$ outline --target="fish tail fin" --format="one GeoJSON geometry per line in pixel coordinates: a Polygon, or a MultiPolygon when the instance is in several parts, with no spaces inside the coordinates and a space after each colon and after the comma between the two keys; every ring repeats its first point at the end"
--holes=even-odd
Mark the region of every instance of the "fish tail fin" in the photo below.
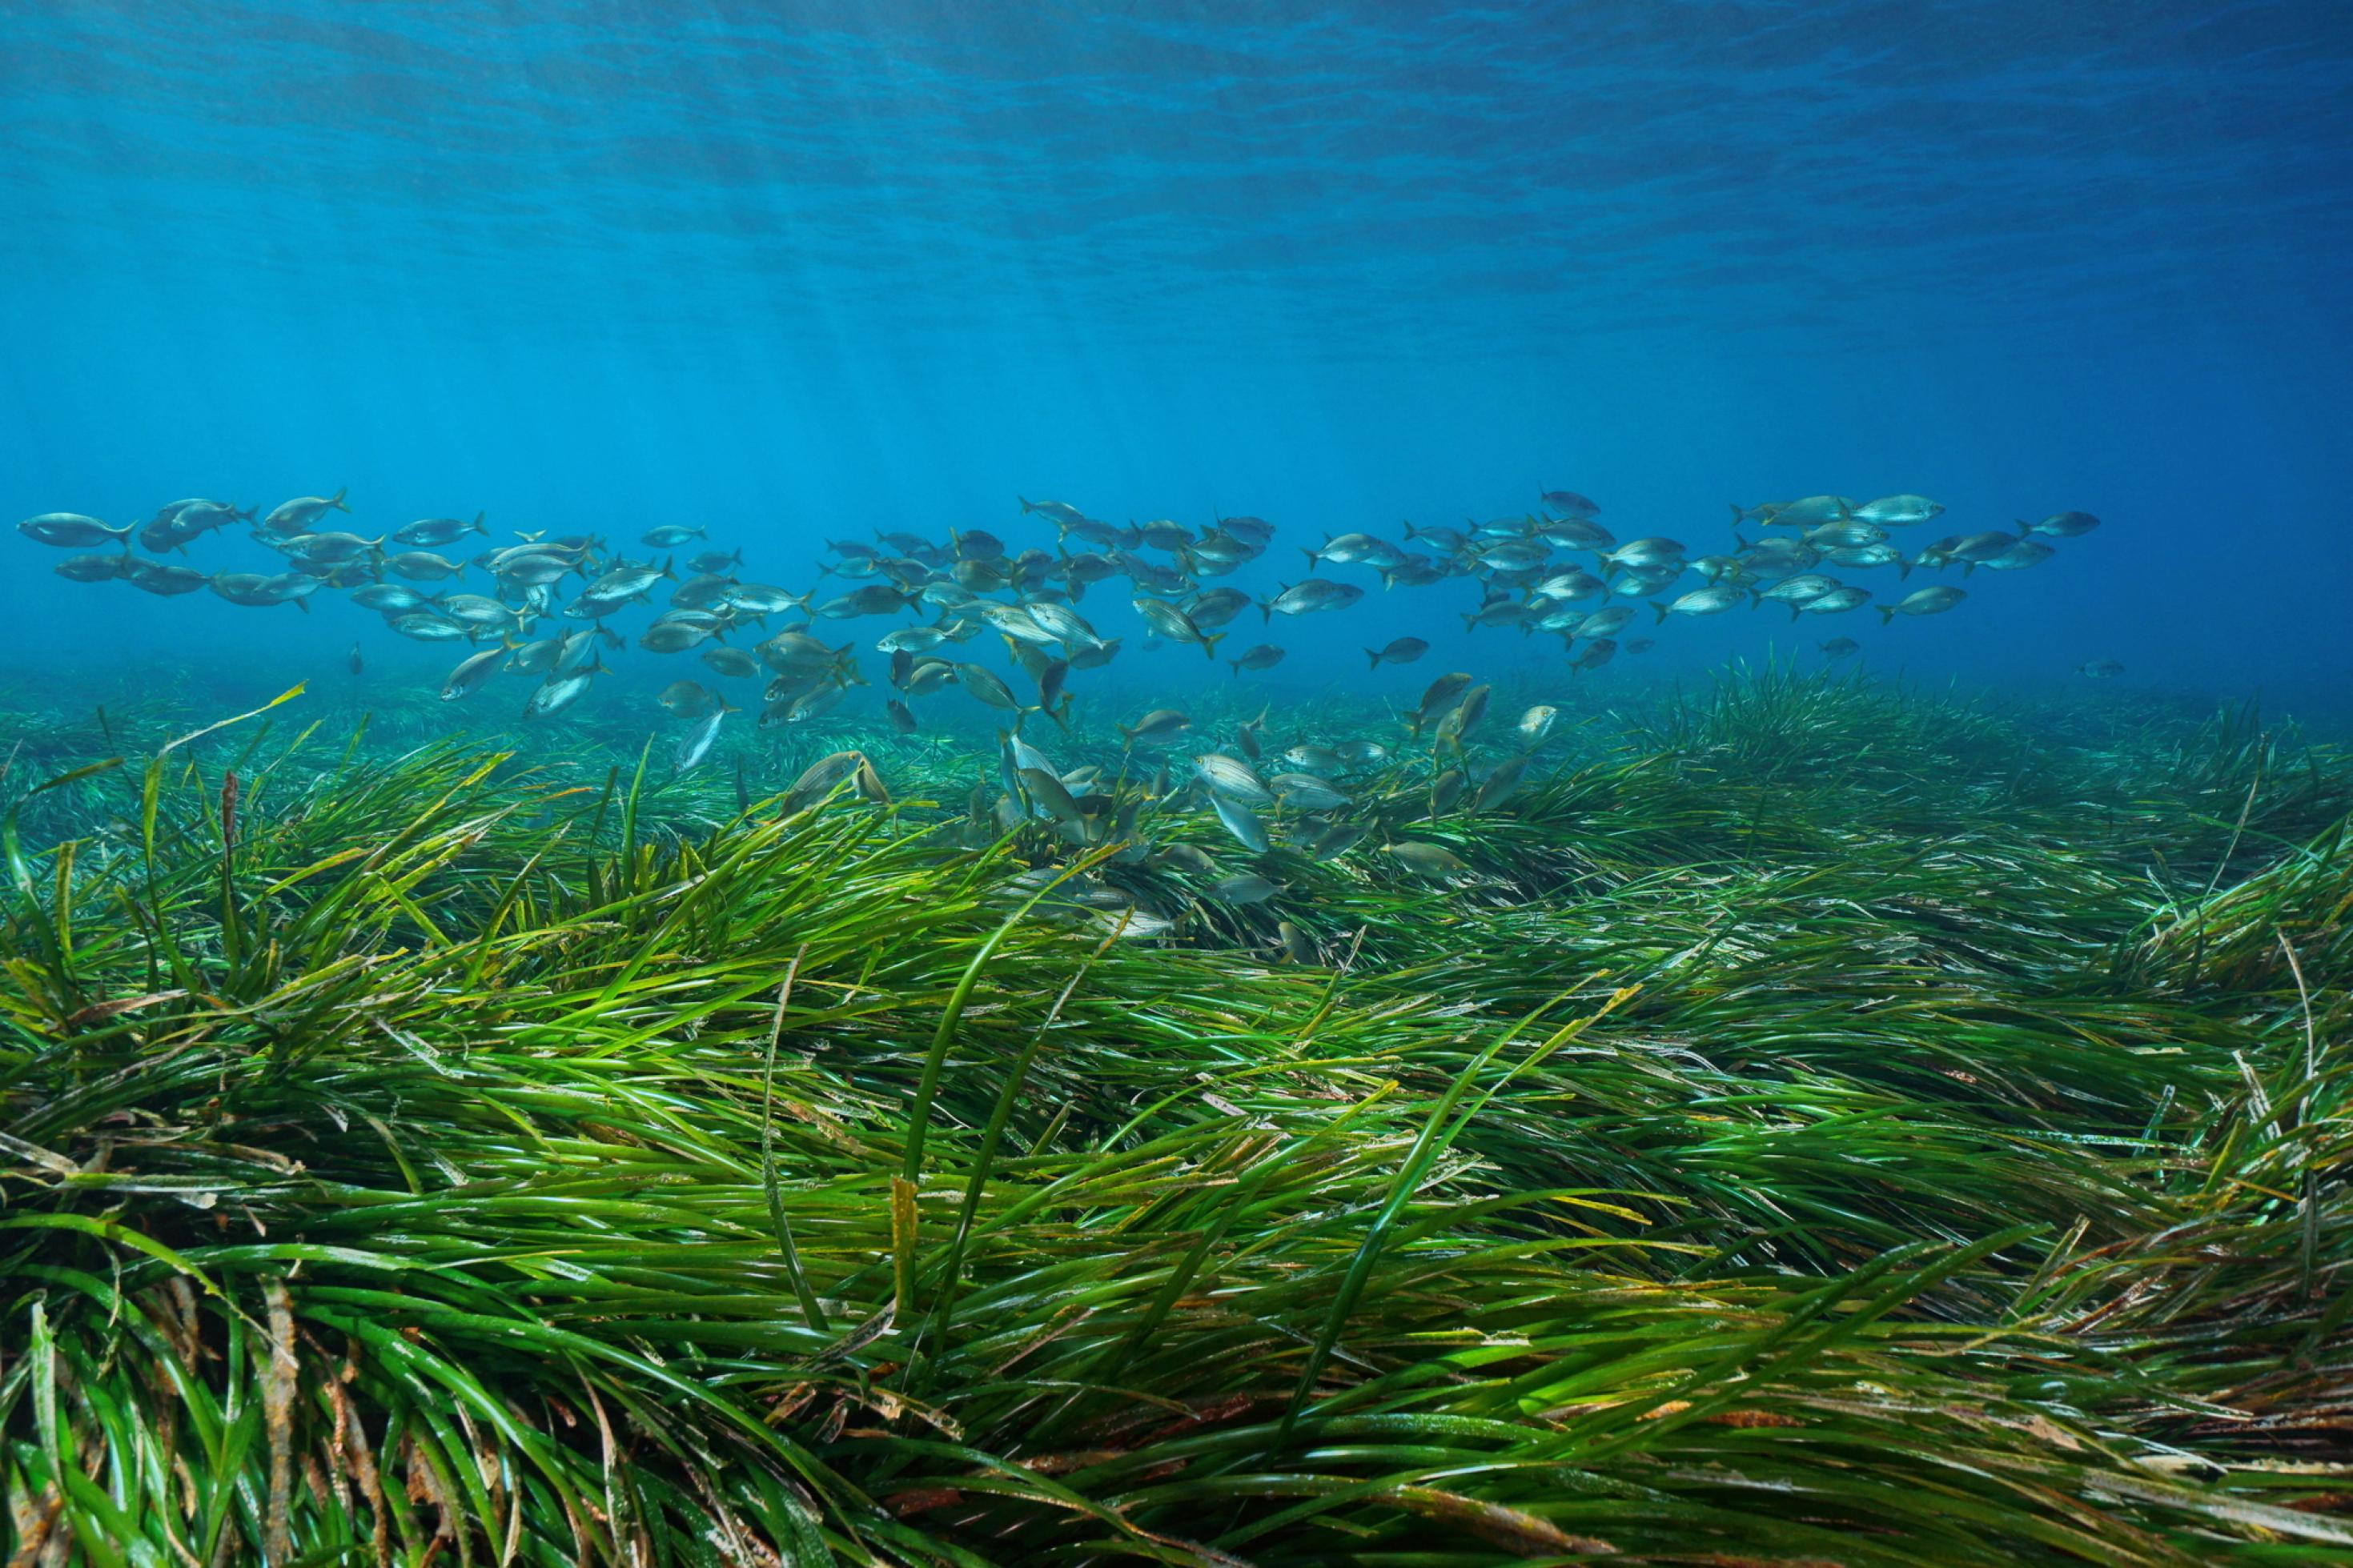
{"type": "Polygon", "coordinates": [[[307,597],[297,598],[292,601],[299,611],[306,615],[310,613],[307,597]]]}
{"type": "Polygon", "coordinates": [[[673,558],[666,556],[659,574],[663,578],[676,581],[676,574],[672,568],[673,558]]]}
{"type": "Polygon", "coordinates": [[[1892,622],[1895,613],[1894,607],[1887,605],[1875,606],[1882,616],[1883,626],[1892,622]]]}
{"type": "Polygon", "coordinates": [[[329,498],[329,505],[332,508],[349,512],[350,509],[344,501],[344,497],[347,492],[347,487],[340,487],[332,497],[329,498]]]}
{"type": "Polygon", "coordinates": [[[1743,522],[1745,516],[1744,510],[1736,503],[1728,503],[1732,517],[1732,524],[1736,528],[1743,522]]]}
{"type": "Polygon", "coordinates": [[[1896,561],[1900,581],[1907,579],[1911,571],[1917,563],[1916,558],[1909,561],[1899,556],[1896,561]]]}
{"type": "Polygon", "coordinates": [[[1651,601],[1651,606],[1654,612],[1654,625],[1662,625],[1671,611],[1669,606],[1657,601],[1651,601]]]}
{"type": "Polygon", "coordinates": [[[1309,547],[1301,547],[1301,551],[1307,560],[1311,573],[1319,565],[1322,558],[1316,549],[1309,547]]]}
{"type": "Polygon", "coordinates": [[[1021,515],[1028,515],[1038,510],[1024,498],[1017,494],[1017,500],[1019,504],[1021,515]]]}
{"type": "Polygon", "coordinates": [[[1225,638],[1225,633],[1205,635],[1202,639],[1205,655],[1214,663],[1218,657],[1214,650],[1217,644],[1225,638]]]}
{"type": "Polygon", "coordinates": [[[1965,580],[1973,573],[1978,563],[1974,561],[1965,561],[1964,565],[1964,576],[1965,580]]]}
{"type": "Polygon", "coordinates": [[[1370,649],[1364,650],[1368,658],[1368,670],[1377,669],[1381,662],[1381,656],[1379,652],[1370,649]]]}
{"type": "Polygon", "coordinates": [[[1800,607],[1796,602],[1788,603],[1788,606],[1793,625],[1799,618],[1800,607]]]}
{"type": "Polygon", "coordinates": [[[1461,613],[1461,617],[1464,621],[1466,632],[1474,629],[1477,624],[1477,616],[1471,613],[1461,613]]]}
{"type": "Polygon", "coordinates": [[[1271,624],[1271,600],[1261,600],[1257,603],[1262,616],[1262,624],[1271,624]]]}

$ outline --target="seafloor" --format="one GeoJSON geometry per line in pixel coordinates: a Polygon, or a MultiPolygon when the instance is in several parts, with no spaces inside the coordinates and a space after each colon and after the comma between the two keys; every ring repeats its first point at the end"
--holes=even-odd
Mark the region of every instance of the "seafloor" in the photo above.
{"type": "MultiPolygon", "coordinates": [[[[1472,1563],[1593,1557],[1714,1564],[2353,1563],[2353,1142],[2345,1050],[2353,1015],[2353,761],[2284,725],[2119,693],[2041,707],[1768,668],[1565,718],[1517,785],[1430,810],[1441,756],[1376,703],[1279,702],[1251,734],[1262,748],[1375,738],[1393,755],[1337,780],[1364,841],[1323,861],[1285,836],[1251,854],[1188,789],[1188,756],[1237,740],[1257,702],[1204,693],[1178,745],[1124,754],[1110,705],[1027,733],[1100,809],[1076,826],[1015,806],[991,727],[909,735],[839,713],[786,731],[737,730],[678,778],[638,705],[602,692],[554,727],[452,738],[440,703],[317,690],[191,739],[237,709],[209,691],[69,676],[7,690],[5,978],[0,978],[0,1405],[10,1563],[1472,1563]],[[786,791],[822,755],[857,749],[890,798],[786,791]],[[1216,889],[1245,870],[1278,886],[1257,903],[1216,889]]],[[[1520,751],[1502,690],[1461,761],[1477,780],[1520,751]]]]}

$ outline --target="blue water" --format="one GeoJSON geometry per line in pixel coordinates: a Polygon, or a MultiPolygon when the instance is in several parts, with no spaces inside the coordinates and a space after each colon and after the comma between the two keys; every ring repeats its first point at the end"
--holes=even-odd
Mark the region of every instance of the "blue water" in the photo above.
{"type": "MultiPolygon", "coordinates": [[[[1112,520],[1256,512],[1283,528],[1275,551],[1236,581],[1271,588],[1324,532],[1520,512],[1547,486],[1592,495],[1613,530],[1725,548],[1728,502],[1919,490],[1951,509],[1917,536],[2085,509],[2106,525],[2031,572],[1976,574],[1963,609],[1932,620],[1841,622],[1883,667],[1995,686],[2062,686],[2084,659],[2122,659],[2129,684],[2327,709],[2353,677],[2346,498],[2353,371],[2353,7],[2330,4],[1638,4],[1560,6],[8,5],[0,18],[0,511],[79,510],[126,522],[187,494],[259,503],[348,486],[360,531],[485,509],[495,528],[614,532],[684,521],[745,546],[758,576],[805,588],[823,537],[980,526],[1030,544],[1013,497],[1050,495],[1112,520]]],[[[389,660],[446,664],[322,595],[311,616],[60,582],[54,552],[8,535],[5,664],[259,660],[300,675],[361,637],[389,660]]],[[[1512,633],[1460,634],[1476,590],[1457,581],[1282,627],[1292,679],[1362,668],[1355,649],[1410,630],[1442,639],[1429,669],[1544,654],[1512,633]]],[[[1796,638],[1772,610],[1667,626],[1646,670],[1693,672],[1796,638]]],[[[203,565],[265,565],[257,546],[218,537],[203,565]]],[[[1145,652],[1173,682],[1204,678],[1197,654],[1145,652]]],[[[1134,631],[1119,594],[1091,601],[1108,632],[1134,631]]]]}

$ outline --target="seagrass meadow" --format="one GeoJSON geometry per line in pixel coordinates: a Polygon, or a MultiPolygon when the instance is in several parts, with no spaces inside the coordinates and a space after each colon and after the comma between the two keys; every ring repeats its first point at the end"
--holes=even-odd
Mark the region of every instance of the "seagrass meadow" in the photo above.
{"type": "MultiPolygon", "coordinates": [[[[637,707],[599,692],[564,730],[452,735],[439,703],[308,691],[248,713],[196,684],[18,682],[6,690],[5,978],[0,978],[0,1543],[15,1564],[1372,1564],[2353,1563],[2353,1143],[2346,1037],[2353,1024],[2353,757],[2251,711],[2196,712],[2128,694],[2042,707],[1765,666],[1585,710],[1503,802],[1430,812],[1430,749],[1375,702],[1277,700],[1268,740],[1367,735],[1393,750],[1350,785],[1377,831],[1337,858],[1240,853],[1208,815],[1171,809],[1105,700],[1026,738],[1140,795],[1134,837],[1087,843],[997,807],[997,741],[987,726],[908,735],[850,715],[726,737],[705,765],[676,777],[637,707]],[[891,797],[785,798],[811,760],[856,748],[891,797]],[[1467,868],[1440,881],[1378,850],[1396,841],[1440,846],[1467,868]],[[1276,882],[1264,902],[1212,900],[1208,862],[1276,882]]],[[[1191,703],[1198,752],[1257,711],[1213,690],[1191,703]]]]}

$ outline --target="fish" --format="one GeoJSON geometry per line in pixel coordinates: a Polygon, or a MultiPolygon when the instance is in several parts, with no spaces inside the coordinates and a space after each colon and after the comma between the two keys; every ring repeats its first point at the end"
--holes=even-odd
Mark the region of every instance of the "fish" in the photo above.
{"type": "Polygon", "coordinates": [[[1219,880],[1210,890],[1212,897],[1224,903],[1238,905],[1256,904],[1275,897],[1282,891],[1282,887],[1262,876],[1250,870],[1232,874],[1219,880]]]}
{"type": "Polygon", "coordinates": [[[1472,685],[1474,678],[1463,672],[1450,672],[1436,679],[1427,688],[1417,708],[1408,718],[1412,732],[1418,735],[1422,726],[1450,710],[1464,690],[1472,685]]]}
{"type": "Polygon", "coordinates": [[[1546,578],[1535,585],[1534,592],[1539,597],[1561,603],[1570,603],[1605,595],[1609,590],[1605,583],[1576,568],[1571,568],[1546,578]]]}
{"type": "Polygon", "coordinates": [[[966,692],[987,706],[1019,714],[1025,708],[1005,681],[987,668],[970,663],[960,663],[953,666],[955,680],[966,692]]]}
{"type": "Polygon", "coordinates": [[[1656,646],[1654,639],[1645,637],[1638,637],[1628,640],[1622,646],[1622,651],[1630,655],[1639,656],[1647,653],[1656,646]]]}
{"type": "Polygon", "coordinates": [[[1602,638],[1590,643],[1569,662],[1572,672],[1580,672],[1599,668],[1609,662],[1618,650],[1618,644],[1611,639],[1602,638]]]}
{"type": "Polygon", "coordinates": [[[1948,548],[1941,552],[1947,559],[1974,563],[2000,554],[2019,542],[2019,536],[1998,531],[1989,531],[1965,536],[1952,542],[1948,548]]]}
{"type": "Polygon", "coordinates": [[[1308,577],[1298,584],[1285,585],[1271,598],[1261,602],[1262,619],[1270,621],[1274,614],[1293,616],[1346,608],[1363,597],[1364,589],[1355,585],[1308,577]]]}
{"type": "Polygon", "coordinates": [[[1211,799],[1213,812],[1230,835],[1247,848],[1257,853],[1267,853],[1271,847],[1271,842],[1264,825],[1245,805],[1213,793],[1211,799]]]}
{"type": "Polygon", "coordinates": [[[1825,658],[1834,660],[1852,656],[1861,651],[1861,644],[1852,638],[1842,637],[1827,640],[1818,645],[1818,649],[1825,658]]]}
{"type": "Polygon", "coordinates": [[[1400,841],[1383,846],[1383,851],[1409,871],[1432,880],[1450,881],[1469,874],[1472,868],[1442,846],[1413,841],[1400,841]]]}
{"type": "Polygon", "coordinates": [[[1541,745],[1556,727],[1560,710],[1553,705],[1538,704],[1525,710],[1514,726],[1524,747],[1533,749],[1541,745]]]}
{"type": "Polygon", "coordinates": [[[1273,794],[1247,763],[1220,752],[1206,752],[1191,758],[1198,775],[1216,795],[1254,807],[1274,804],[1273,794]]]}
{"type": "Polygon", "coordinates": [[[853,780],[870,766],[862,752],[853,750],[830,753],[815,761],[798,775],[780,799],[779,818],[789,817],[827,799],[843,782],[853,780]]]}
{"type": "Polygon", "coordinates": [[[1824,523],[1807,530],[1800,537],[1806,545],[1823,551],[1856,548],[1882,544],[1889,538],[1885,530],[1874,523],[1851,518],[1824,523]]]}
{"type": "Polygon", "coordinates": [[[86,553],[69,557],[52,567],[55,574],[70,581],[84,583],[109,581],[126,574],[129,567],[136,558],[127,553],[117,555],[86,553]]]}
{"type": "Polygon", "coordinates": [[[526,718],[549,716],[571,705],[586,692],[596,675],[605,672],[600,659],[593,656],[587,666],[569,672],[552,672],[533,692],[523,710],[526,718]]]}
{"type": "Polygon", "coordinates": [[[761,668],[758,659],[747,650],[725,646],[705,648],[699,657],[705,665],[718,674],[726,677],[743,679],[756,677],[761,668]]]}
{"type": "Polygon", "coordinates": [[[1029,617],[1034,624],[1067,647],[1100,645],[1101,640],[1092,625],[1066,605],[1040,600],[1030,603],[1027,607],[1029,617]]]}
{"type": "Polygon", "coordinates": [[[713,627],[673,621],[652,625],[638,638],[638,646],[649,652],[667,653],[685,651],[711,639],[716,633],[713,627]]]}
{"type": "Polygon", "coordinates": [[[1615,547],[1618,542],[1610,531],[1587,519],[1567,518],[1542,523],[1535,531],[1535,537],[1557,549],[1605,551],[1615,547]]]}
{"type": "Polygon", "coordinates": [[[1062,639],[1036,623],[1028,611],[1019,605],[990,603],[980,605],[979,614],[984,621],[1008,637],[1041,646],[1057,644],[1062,639]]]}
{"type": "Polygon", "coordinates": [[[680,742],[673,754],[673,773],[682,775],[704,761],[714,745],[726,716],[739,710],[722,702],[695,721],[680,742]]]}
{"type": "Polygon", "coordinates": [[[1965,564],[1965,575],[1979,567],[1991,571],[2017,570],[2033,566],[2052,558],[2056,552],[2052,547],[2033,538],[2021,538],[2019,542],[1996,554],[1965,564]]]}
{"type": "Polygon", "coordinates": [[[393,617],[388,624],[394,632],[416,640],[460,640],[467,637],[469,628],[462,623],[431,610],[417,610],[393,617]]]}
{"type": "Polygon", "coordinates": [[[657,703],[670,712],[681,717],[694,717],[708,711],[720,701],[719,695],[691,679],[681,679],[670,684],[656,698],[657,703]]]}
{"type": "Polygon", "coordinates": [[[1409,664],[1417,661],[1426,653],[1430,646],[1427,640],[1417,637],[1406,636],[1393,639],[1379,649],[1366,649],[1369,668],[1377,668],[1382,663],[1409,664]]]}
{"type": "Polygon", "coordinates": [[[1870,601],[1873,596],[1870,591],[1860,587],[1841,585],[1810,598],[1793,607],[1793,619],[1796,614],[1820,615],[1842,613],[1860,607],[1870,601]]]}
{"type": "Polygon", "coordinates": [[[1598,515],[1600,510],[1598,504],[1579,493],[1566,489],[1540,491],[1539,498],[1540,503],[1554,513],[1568,518],[1588,518],[1598,515]]]}
{"type": "Polygon", "coordinates": [[[1637,612],[1630,606],[1617,605],[1597,611],[1584,617],[1569,634],[1571,640],[1595,640],[1606,638],[1633,621],[1637,612]]]}
{"type": "Polygon", "coordinates": [[[1182,609],[1169,603],[1145,595],[1137,595],[1132,599],[1133,607],[1155,634],[1170,641],[1194,644],[1202,647],[1207,657],[1215,659],[1214,644],[1222,639],[1222,634],[1204,633],[1182,609]]]}
{"type": "Polygon", "coordinates": [[[1307,773],[1287,773],[1275,775],[1267,782],[1285,807],[1302,811],[1318,813],[1346,808],[1351,803],[1347,796],[1324,780],[1307,773]]]}
{"type": "Polygon", "coordinates": [[[264,517],[259,526],[264,533],[283,536],[307,532],[330,510],[350,511],[343,500],[346,490],[341,488],[331,497],[301,497],[281,503],[264,517]]]}
{"type": "Polygon", "coordinates": [[[1246,669],[1255,672],[1270,668],[1282,662],[1285,655],[1285,649],[1272,645],[1261,644],[1247,649],[1240,658],[1228,661],[1237,677],[1246,669]]]}
{"type": "Polygon", "coordinates": [[[1806,528],[1845,521],[1852,516],[1854,503],[1846,498],[1833,495],[1816,495],[1776,506],[1768,521],[1776,524],[1806,528]]]}
{"type": "Polygon", "coordinates": [[[1307,852],[1314,860],[1327,863],[1345,854],[1360,843],[1373,831],[1372,824],[1361,822],[1341,822],[1325,825],[1307,843],[1307,852]]]}
{"type": "Polygon", "coordinates": [[[387,557],[384,563],[386,570],[415,581],[429,581],[461,575],[467,563],[449,560],[430,552],[418,550],[405,552],[387,557]]]}
{"type": "Polygon", "coordinates": [[[1901,493],[1876,499],[1852,510],[1852,517],[1862,521],[1882,526],[1906,526],[1932,520],[1947,510],[1939,503],[1916,494],[1901,493]]]}
{"type": "Polygon", "coordinates": [[[1182,606],[1196,626],[1207,630],[1226,625],[1252,603],[1249,595],[1239,588],[1219,587],[1204,591],[1187,601],[1182,606]]]}
{"type": "Polygon", "coordinates": [[[687,564],[690,571],[702,575],[712,575],[725,573],[743,563],[743,552],[738,549],[731,552],[712,551],[701,552],[690,558],[687,564]]]}
{"type": "Polygon", "coordinates": [[[2072,510],[2052,514],[2031,525],[2021,521],[2017,524],[2021,534],[2031,532],[2059,538],[2075,538],[2089,533],[2100,526],[2100,519],[2088,513],[2072,510]]]}
{"type": "Polygon", "coordinates": [[[1529,761],[1528,755],[1525,752],[1498,764],[1488,772],[1482,781],[1473,800],[1472,809],[1474,814],[1486,812],[1503,804],[1516,793],[1523,782],[1529,761]]]}
{"type": "Polygon", "coordinates": [[[1915,591],[1898,603],[1877,606],[1885,625],[1898,615],[1915,616],[1945,613],[1958,605],[1967,595],[1963,590],[1945,584],[1938,584],[1915,591]]]}
{"type": "Polygon", "coordinates": [[[1499,571],[1523,571],[1544,565],[1548,557],[1548,549],[1544,543],[1526,540],[1506,540],[1473,551],[1473,557],[1483,564],[1499,571]]]}
{"type": "Polygon", "coordinates": [[[488,533],[485,524],[486,513],[480,512],[470,522],[453,518],[431,518],[418,520],[393,531],[391,538],[395,542],[414,548],[429,548],[451,543],[470,533],[488,533]]]}
{"type": "Polygon", "coordinates": [[[1290,768],[1312,774],[1334,773],[1343,771],[1347,764],[1338,751],[1318,744],[1302,742],[1286,748],[1277,754],[1276,760],[1290,768]]]}
{"type": "Polygon", "coordinates": [[[351,647],[346,655],[347,670],[353,675],[356,676],[364,672],[364,663],[361,645],[355,641],[351,647]]]}
{"type": "Polygon", "coordinates": [[[1786,605],[1794,621],[1803,602],[1832,591],[1841,585],[1833,579],[1818,574],[1804,574],[1787,578],[1768,588],[1755,591],[1752,603],[1758,607],[1766,601],[1786,605]]]}
{"type": "Polygon", "coordinates": [[[919,727],[913,711],[905,702],[895,697],[885,700],[885,710],[895,730],[902,734],[911,734],[916,732],[919,727]]]}
{"type": "Polygon", "coordinates": [[[462,660],[449,674],[439,691],[439,700],[446,702],[463,698],[483,684],[509,657],[510,650],[502,645],[481,650],[462,660]]]}
{"type": "Polygon", "coordinates": [[[1699,616],[1721,613],[1744,603],[1746,595],[1739,586],[1728,584],[1713,584],[1683,594],[1670,603],[1652,602],[1656,623],[1662,625],[1670,615],[1699,616]]]}
{"type": "Polygon", "coordinates": [[[640,536],[640,544],[651,548],[670,549],[692,540],[707,538],[705,529],[673,525],[656,526],[640,536]]]}
{"type": "Polygon", "coordinates": [[[65,548],[84,549],[111,542],[128,550],[135,529],[131,525],[114,528],[95,518],[81,514],[57,512],[30,517],[16,524],[19,533],[40,543],[65,548]]]}
{"type": "Polygon", "coordinates": [[[2126,668],[2121,662],[2112,658],[2104,658],[2087,661],[2076,667],[2077,673],[2089,679],[2112,679],[2124,673],[2126,668]]]}
{"type": "Polygon", "coordinates": [[[1678,542],[1668,538],[1652,536],[1634,540],[1599,554],[1599,560],[1614,568],[1674,567],[1680,569],[1683,562],[1684,547],[1678,542]]]}

